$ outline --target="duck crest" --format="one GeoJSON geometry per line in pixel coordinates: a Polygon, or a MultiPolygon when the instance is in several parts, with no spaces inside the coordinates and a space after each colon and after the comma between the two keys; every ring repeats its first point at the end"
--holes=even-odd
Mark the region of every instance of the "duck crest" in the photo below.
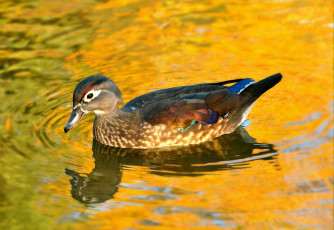
{"type": "Polygon", "coordinates": [[[208,83],[164,89],[142,95],[130,101],[120,109],[116,106],[121,100],[121,94],[116,84],[104,76],[98,75],[87,78],[76,87],[73,100],[75,102],[71,117],[65,128],[66,133],[77,124],[86,112],[93,111],[95,115],[93,133],[96,140],[103,144],[121,148],[152,148],[198,144],[232,132],[245,120],[253,104],[260,96],[279,82],[282,78],[282,74],[276,74],[257,82],[248,78],[215,83],[208,83]],[[83,92],[89,91],[85,96],[83,92]]]}

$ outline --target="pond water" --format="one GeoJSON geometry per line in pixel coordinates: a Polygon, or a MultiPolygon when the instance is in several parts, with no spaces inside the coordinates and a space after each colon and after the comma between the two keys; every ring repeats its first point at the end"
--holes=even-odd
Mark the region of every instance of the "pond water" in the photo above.
{"type": "Polygon", "coordinates": [[[0,94],[1,98],[0,117],[0,229],[144,229],[154,227],[160,229],[178,228],[187,229],[227,228],[250,229],[333,229],[333,25],[333,5],[331,1],[294,0],[254,1],[141,1],[47,0],[17,1],[0,2],[0,94]],[[93,74],[103,74],[115,81],[123,93],[125,102],[141,94],[168,87],[249,77],[258,80],[278,72],[283,73],[283,80],[259,99],[250,113],[246,127],[202,145],[176,149],[149,151],[122,150],[104,146],[93,141],[92,132],[93,115],[87,116],[69,134],[62,131],[71,113],[73,89],[80,80],[93,74]]]}

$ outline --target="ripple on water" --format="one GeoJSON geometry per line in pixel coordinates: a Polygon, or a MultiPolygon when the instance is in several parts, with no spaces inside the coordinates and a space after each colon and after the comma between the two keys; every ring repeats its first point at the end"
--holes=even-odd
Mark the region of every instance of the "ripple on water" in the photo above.
{"type": "Polygon", "coordinates": [[[285,124],[290,128],[290,133],[296,133],[296,137],[292,137],[287,140],[282,140],[277,146],[281,148],[280,152],[305,151],[315,151],[325,145],[332,142],[333,136],[333,116],[331,115],[328,116],[328,112],[332,110],[331,108],[327,108],[324,112],[316,112],[307,116],[306,118],[301,121],[292,123],[285,124]]]}

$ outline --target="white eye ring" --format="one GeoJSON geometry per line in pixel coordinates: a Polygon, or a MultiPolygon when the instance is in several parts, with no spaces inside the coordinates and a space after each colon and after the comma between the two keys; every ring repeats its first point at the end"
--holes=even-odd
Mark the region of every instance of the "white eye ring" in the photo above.
{"type": "Polygon", "coordinates": [[[85,94],[84,98],[84,102],[89,102],[98,96],[101,92],[101,90],[91,90],[85,94]],[[94,95],[90,98],[86,97],[89,95],[92,94],[94,95]]]}

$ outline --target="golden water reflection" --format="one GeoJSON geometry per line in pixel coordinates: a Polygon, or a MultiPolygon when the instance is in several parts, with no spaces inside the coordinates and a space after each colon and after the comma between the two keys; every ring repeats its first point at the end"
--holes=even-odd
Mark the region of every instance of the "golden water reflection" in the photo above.
{"type": "MultiPolygon", "coordinates": [[[[249,117],[251,123],[246,129],[260,143],[274,143],[280,151],[278,155],[265,160],[222,163],[206,166],[217,170],[204,172],[199,177],[197,172],[187,173],[186,169],[166,164],[152,166],[149,157],[144,157],[146,165],[123,162],[119,186],[114,180],[110,185],[116,186],[111,199],[106,202],[111,209],[96,214],[89,223],[92,227],[101,222],[103,228],[140,228],[153,225],[168,228],[196,227],[225,228],[241,227],[258,229],[277,228],[326,228],[332,226],[333,185],[332,135],[332,120],[330,104],[334,95],[328,84],[333,85],[332,57],[331,28],[332,18],[323,17],[331,6],[328,1],[312,2],[267,1],[262,3],[233,1],[221,4],[215,1],[193,2],[168,2],[157,1],[145,3],[133,2],[114,7],[110,1],[95,8],[102,16],[91,16],[98,30],[98,35],[89,48],[69,56],[67,60],[71,63],[78,61],[81,65],[74,65],[75,73],[81,77],[86,68],[96,71],[110,77],[118,84],[124,95],[125,101],[152,90],[175,86],[204,82],[212,82],[230,78],[253,77],[257,80],[276,72],[282,72],[284,77],[282,82],[263,96],[254,107],[249,117]],[[104,14],[114,15],[105,19],[104,14]]],[[[83,125],[82,130],[91,130],[91,126],[83,125]]],[[[196,156],[190,155],[185,161],[189,162],[196,156]]],[[[189,170],[195,170],[197,166],[191,165],[189,170]]],[[[143,158],[136,155],[136,162],[143,158]]],[[[90,174],[85,178],[89,181],[90,174]]]]}
{"type": "Polygon", "coordinates": [[[213,229],[217,228],[292,229],[333,229],[333,3],[327,0],[265,1],[233,1],[223,2],[210,0],[200,1],[123,1],[33,0],[29,1],[6,1],[0,3],[0,84],[1,107],[0,112],[0,181],[2,185],[0,192],[0,229],[121,229],[132,228],[143,229],[155,226],[160,229],[180,228],[213,229]],[[106,154],[92,146],[92,115],[88,115],[68,136],[63,133],[63,128],[71,111],[72,90],[82,78],[99,73],[110,77],[122,90],[125,102],[144,93],[168,87],[249,77],[258,80],[277,72],[283,73],[283,80],[259,99],[252,109],[246,129],[251,138],[243,142],[237,133],[215,140],[200,150],[185,148],[181,154],[174,150],[168,153],[146,153],[118,151],[109,147],[106,154]]]}

